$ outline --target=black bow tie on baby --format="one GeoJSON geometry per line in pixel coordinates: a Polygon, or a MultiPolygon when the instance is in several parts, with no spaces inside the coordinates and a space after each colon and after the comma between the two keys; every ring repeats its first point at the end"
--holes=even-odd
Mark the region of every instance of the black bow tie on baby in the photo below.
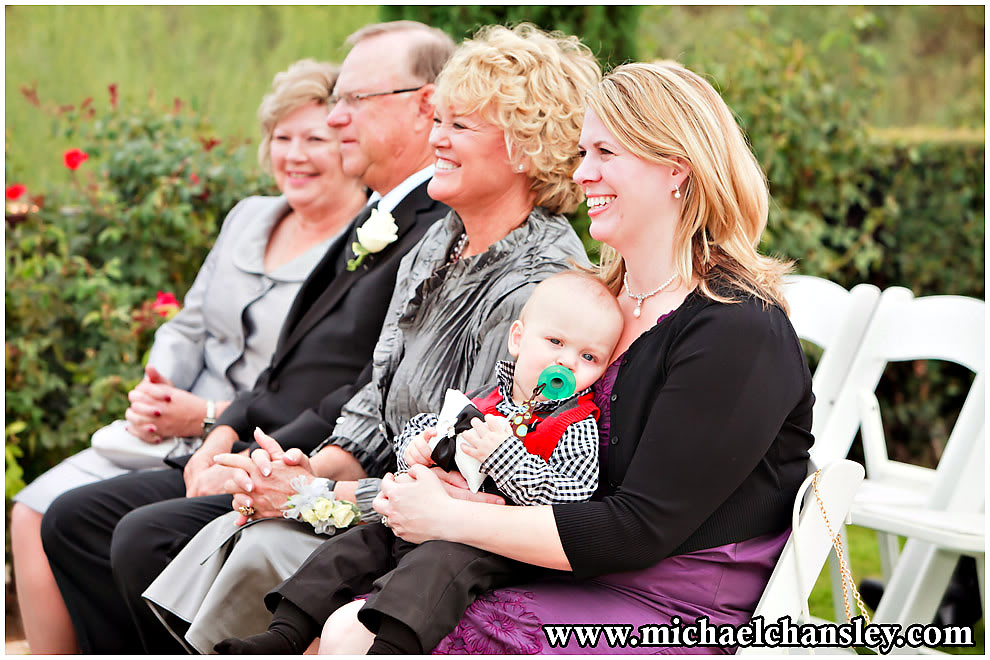
{"type": "Polygon", "coordinates": [[[446,472],[456,471],[457,467],[454,461],[456,449],[456,438],[458,434],[472,428],[471,421],[476,418],[484,422],[484,416],[475,405],[471,404],[464,407],[458,414],[452,428],[444,429],[437,429],[438,434],[444,434],[434,448],[431,454],[432,460],[446,472]]]}

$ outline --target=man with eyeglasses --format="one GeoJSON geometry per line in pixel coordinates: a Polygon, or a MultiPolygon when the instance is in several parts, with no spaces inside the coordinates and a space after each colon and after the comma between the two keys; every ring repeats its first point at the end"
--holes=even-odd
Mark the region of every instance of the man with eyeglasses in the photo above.
{"type": "MultiPolygon", "coordinates": [[[[170,462],[175,469],[143,472],[73,490],[55,501],[43,521],[42,533],[45,549],[84,653],[170,653],[186,651],[161,624],[142,599],[142,592],[197,531],[216,517],[231,511],[231,474],[237,470],[213,464],[213,455],[247,449],[257,426],[273,434],[285,446],[309,451],[332,433],[342,405],[371,380],[371,357],[392,292],[400,259],[449,208],[426,195],[434,158],[428,141],[433,117],[433,83],[455,46],[442,31],[409,20],[364,27],[347,40],[354,46],[344,62],[335,88],[328,123],[338,129],[343,171],[362,180],[374,193],[368,205],[315,268],[301,288],[284,325],[272,360],[251,391],[237,398],[218,419],[199,450],[185,461],[170,462]],[[357,228],[370,216],[372,208],[391,214],[398,228],[395,241],[350,270],[357,228]]],[[[348,452],[336,447],[319,453],[324,471],[348,480],[364,476],[359,463],[348,452]]]]}

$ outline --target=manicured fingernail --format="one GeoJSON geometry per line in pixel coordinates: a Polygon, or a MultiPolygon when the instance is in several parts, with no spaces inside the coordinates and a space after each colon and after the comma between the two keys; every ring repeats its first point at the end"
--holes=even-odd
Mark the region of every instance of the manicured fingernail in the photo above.
{"type": "Polygon", "coordinates": [[[248,482],[245,487],[244,490],[247,492],[252,492],[253,490],[253,484],[252,482],[248,482]]]}
{"type": "Polygon", "coordinates": [[[160,410],[155,410],[154,412],[154,416],[159,417],[160,417],[162,413],[161,412],[160,410]]]}
{"type": "Polygon", "coordinates": [[[154,426],[149,425],[149,426],[146,427],[146,431],[150,433],[155,433],[156,430],[154,426]]]}
{"type": "Polygon", "coordinates": [[[171,402],[171,397],[170,395],[166,395],[165,397],[165,401],[167,402],[171,402]]]}
{"type": "Polygon", "coordinates": [[[271,475],[271,468],[267,466],[266,466],[261,469],[262,474],[266,477],[271,475]]]}

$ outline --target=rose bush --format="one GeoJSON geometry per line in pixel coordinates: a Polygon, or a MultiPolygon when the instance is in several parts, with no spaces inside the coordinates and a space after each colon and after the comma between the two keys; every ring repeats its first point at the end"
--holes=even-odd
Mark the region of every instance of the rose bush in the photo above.
{"type": "Polygon", "coordinates": [[[94,431],[122,415],[128,404],[126,394],[142,377],[142,364],[157,328],[177,307],[213,243],[222,218],[243,196],[276,192],[270,181],[261,178],[253,146],[244,141],[217,138],[206,119],[178,100],[165,107],[152,101],[130,105],[118,100],[116,85],[111,85],[107,108],[88,99],[77,106],[41,103],[34,89],[24,89],[25,99],[53,118],[55,127],[77,146],[62,154],[63,164],[74,171],[70,185],[48,185],[43,181],[26,181],[16,172],[7,171],[7,179],[21,181],[5,191],[8,200],[5,256],[6,493],[8,497],[57,461],[85,446],[94,431]],[[175,291],[158,299],[155,292],[175,291]]]}

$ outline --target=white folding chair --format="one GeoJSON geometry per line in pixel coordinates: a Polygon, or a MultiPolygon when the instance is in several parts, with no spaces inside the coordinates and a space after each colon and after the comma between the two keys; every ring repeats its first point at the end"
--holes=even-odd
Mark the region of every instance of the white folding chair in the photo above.
{"type": "Polygon", "coordinates": [[[889,582],[874,619],[882,623],[930,623],[947,585],[956,561],[961,554],[982,555],[985,547],[984,516],[984,477],[985,371],[984,358],[985,302],[958,296],[931,296],[915,299],[909,290],[896,287],[884,290],[823,433],[823,444],[815,460],[846,454],[858,428],[862,431],[867,477],[850,511],[852,523],[875,529],[880,533],[882,563],[889,582]],[[889,460],[874,391],[888,362],[924,359],[944,360],[963,365],[975,373],[975,378],[936,470],[889,460]],[[910,537],[903,553],[899,553],[896,534],[910,537]]]}
{"type": "MultiPolygon", "coordinates": [[[[813,276],[791,275],[784,279],[784,294],[790,309],[789,317],[799,338],[814,344],[824,350],[813,377],[813,391],[815,395],[812,432],[816,440],[811,452],[813,460],[821,465],[825,461],[817,454],[830,454],[821,449],[825,429],[869,322],[879,301],[881,291],[872,284],[859,284],[848,291],[834,282],[813,276]]],[[[838,562],[830,561],[833,602],[837,617],[844,607],[841,594],[841,579],[838,562]]],[[[831,460],[845,457],[848,447],[840,455],[832,456],[831,460]]]]}
{"type": "Polygon", "coordinates": [[[810,342],[824,350],[813,377],[813,391],[816,397],[812,431],[816,438],[827,422],[853,359],[880,296],[880,290],[872,284],[859,284],[848,291],[834,282],[813,276],[791,275],[784,279],[784,295],[790,308],[790,319],[799,338],[810,342]]]}
{"type": "MultiPolygon", "coordinates": [[[[820,572],[833,546],[832,534],[838,534],[846,523],[847,514],[864,475],[864,467],[852,461],[841,459],[823,466],[818,477],[817,490],[813,488],[814,472],[802,483],[794,502],[792,531],[754,613],[754,617],[762,616],[766,623],[776,622],[784,615],[807,624],[811,622],[808,610],[808,600],[820,572]],[[829,524],[821,513],[823,508],[829,524]]],[[[750,647],[739,649],[737,654],[809,654],[809,649],[780,647],[750,647]]]]}

